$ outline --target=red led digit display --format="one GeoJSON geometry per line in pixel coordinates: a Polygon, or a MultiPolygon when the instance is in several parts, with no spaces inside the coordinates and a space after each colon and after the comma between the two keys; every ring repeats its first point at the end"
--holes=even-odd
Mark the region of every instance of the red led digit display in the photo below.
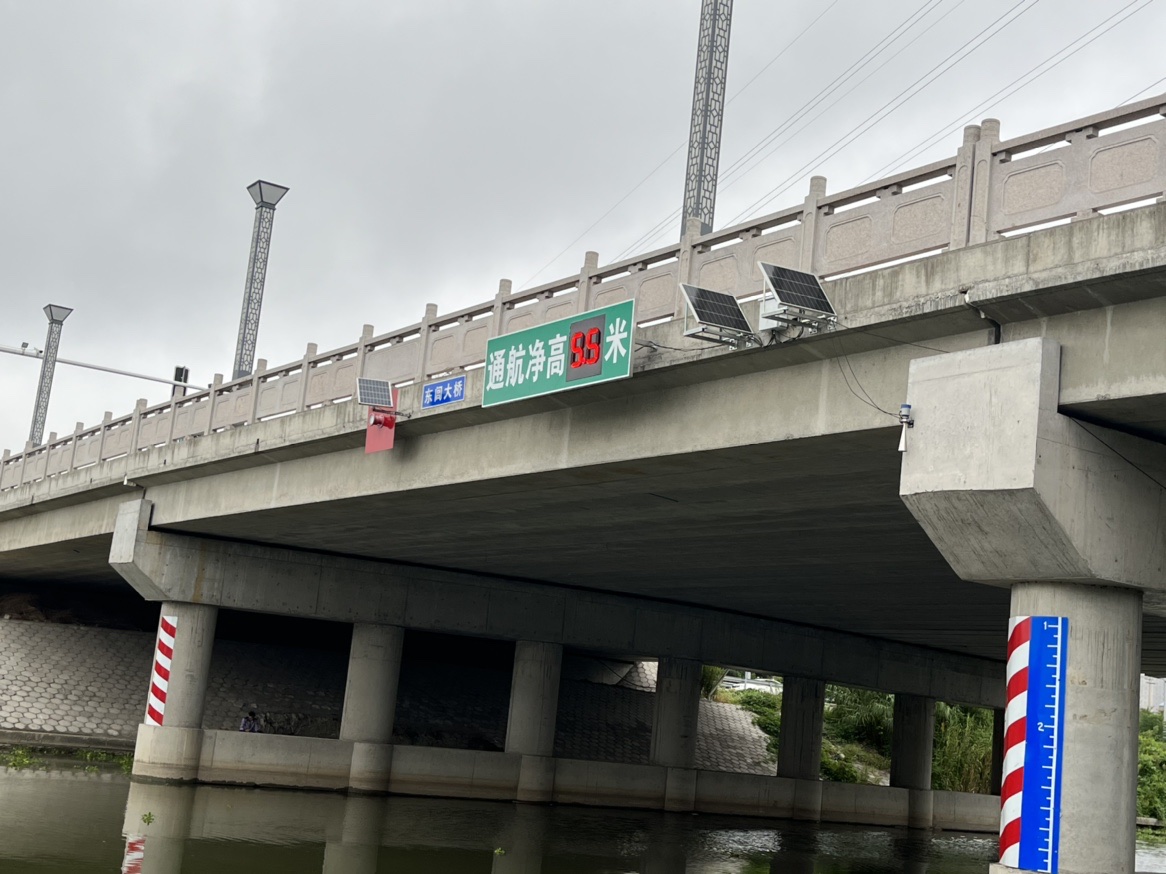
{"type": "Polygon", "coordinates": [[[598,327],[593,327],[586,331],[577,331],[572,335],[570,345],[571,354],[570,363],[572,369],[599,363],[601,349],[600,342],[601,332],[598,327]]]}

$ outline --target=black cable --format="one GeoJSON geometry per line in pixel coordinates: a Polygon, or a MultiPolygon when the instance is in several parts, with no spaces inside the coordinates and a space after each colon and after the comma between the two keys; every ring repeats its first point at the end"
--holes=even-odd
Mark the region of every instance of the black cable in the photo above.
{"type": "Polygon", "coordinates": [[[1166,484],[1155,477],[1139,465],[1134,462],[1108,442],[1088,429],[1084,423],[1077,419],[1068,417],[1073,421],[1087,433],[1132,467],[1137,470],[1161,488],[1166,489],[1166,484]]]}
{"type": "Polygon", "coordinates": [[[834,337],[836,348],[838,354],[834,359],[848,389],[859,401],[876,410],[897,420],[899,415],[890,412],[877,405],[862,386],[846,355],[842,350],[837,337],[834,337]],[[845,360],[855,378],[855,382],[866,396],[865,398],[857,393],[851,385],[842,364],[842,360],[845,360]]]}
{"type": "Polygon", "coordinates": [[[924,140],[922,144],[910,150],[867,177],[867,181],[892,172],[933,145],[937,141],[962,125],[971,118],[993,106],[998,97],[1004,99],[1031,84],[1128,18],[1146,8],[1149,3],[1130,13],[1090,39],[1023,84],[1018,84],[1058,55],[1123,13],[1141,0],[1134,0],[1111,15],[1104,19],[1021,75],[970,110],[959,115],[955,121],[948,123],[924,140]]]}

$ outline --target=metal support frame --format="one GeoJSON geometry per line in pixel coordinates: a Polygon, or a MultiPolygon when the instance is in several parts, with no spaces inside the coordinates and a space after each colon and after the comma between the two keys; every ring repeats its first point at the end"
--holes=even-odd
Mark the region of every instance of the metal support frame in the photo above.
{"type": "Polygon", "coordinates": [[[29,440],[33,446],[38,446],[42,443],[59,345],[64,321],[71,312],[71,308],[49,304],[43,308],[49,322],[42,362],[29,440]]]}
{"type": "Polygon", "coordinates": [[[242,309],[240,319],[232,379],[239,379],[250,375],[253,371],[256,354],[257,340],[275,208],[279,201],[289,189],[260,180],[247,187],[256,205],[242,309]]]}
{"type": "Polygon", "coordinates": [[[688,218],[699,218],[702,234],[712,232],[714,217],[720,144],[723,122],[732,11],[732,0],[703,0],[702,5],[687,161],[681,232],[683,238],[688,218]]]}

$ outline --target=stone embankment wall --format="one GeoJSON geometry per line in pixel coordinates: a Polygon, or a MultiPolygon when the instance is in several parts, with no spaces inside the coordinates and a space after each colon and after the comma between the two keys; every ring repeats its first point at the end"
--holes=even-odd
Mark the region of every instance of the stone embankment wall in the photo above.
{"type": "MultiPolygon", "coordinates": [[[[67,744],[81,738],[112,747],[132,748],[143,710],[154,642],[150,633],[0,619],[0,741],[67,744]]],[[[338,737],[347,664],[344,653],[220,640],[215,642],[204,727],[233,730],[249,709],[262,714],[269,732],[326,737],[338,737]]],[[[507,671],[405,660],[402,666],[394,741],[407,744],[501,750],[504,744],[510,678],[507,671]]],[[[653,710],[653,665],[643,663],[614,685],[566,679],[562,681],[555,752],[560,757],[631,763],[647,762],[653,710]]],[[[754,726],[750,715],[731,705],[701,701],[696,765],[701,769],[773,774],[776,766],[766,755],[766,736],[754,726]]]]}

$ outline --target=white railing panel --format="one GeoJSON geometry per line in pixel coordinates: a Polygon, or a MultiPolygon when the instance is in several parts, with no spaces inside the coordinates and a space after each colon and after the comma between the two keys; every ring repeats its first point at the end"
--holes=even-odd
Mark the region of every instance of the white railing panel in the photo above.
{"type": "Polygon", "coordinates": [[[815,272],[826,275],[858,269],[944,247],[950,244],[953,183],[948,179],[904,194],[888,193],[876,201],[837,213],[820,215],[817,220],[814,261],[815,272]]]}

